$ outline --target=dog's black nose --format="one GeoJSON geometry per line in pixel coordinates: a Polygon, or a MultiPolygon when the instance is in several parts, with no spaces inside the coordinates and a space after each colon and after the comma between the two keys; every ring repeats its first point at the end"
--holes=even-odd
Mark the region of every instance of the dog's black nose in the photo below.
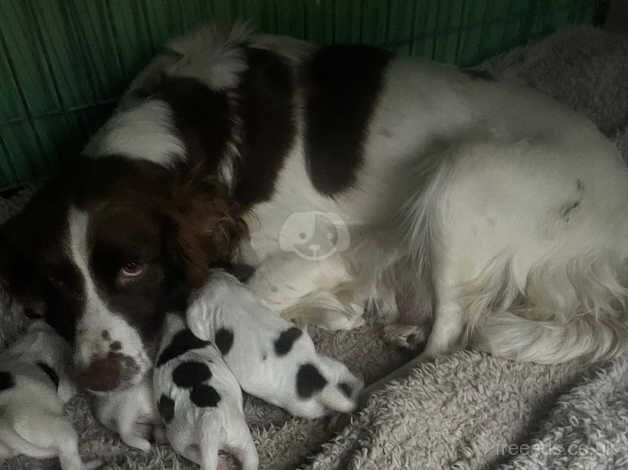
{"type": "Polygon", "coordinates": [[[119,387],[121,383],[121,363],[119,358],[111,355],[93,360],[85,366],[77,366],[76,377],[78,384],[82,387],[92,391],[103,392],[112,391],[119,387]]]}

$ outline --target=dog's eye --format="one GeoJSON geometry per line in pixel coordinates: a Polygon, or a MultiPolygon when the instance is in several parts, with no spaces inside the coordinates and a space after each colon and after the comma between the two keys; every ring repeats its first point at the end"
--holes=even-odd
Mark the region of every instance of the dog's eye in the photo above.
{"type": "Polygon", "coordinates": [[[119,272],[118,277],[121,282],[128,282],[139,278],[145,273],[147,265],[142,263],[136,262],[127,262],[120,268],[119,272]]]}

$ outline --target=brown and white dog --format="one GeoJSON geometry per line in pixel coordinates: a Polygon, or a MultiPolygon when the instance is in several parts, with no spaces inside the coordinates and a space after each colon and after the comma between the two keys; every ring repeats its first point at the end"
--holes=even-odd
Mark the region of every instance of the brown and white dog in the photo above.
{"type": "MultiPolygon", "coordinates": [[[[375,307],[386,320],[394,320],[396,313],[432,311],[434,322],[422,359],[470,344],[503,357],[548,363],[578,358],[593,360],[614,355],[626,347],[626,260],[628,253],[628,173],[616,149],[586,118],[531,90],[446,67],[396,58],[381,49],[359,46],[316,47],[290,38],[249,35],[239,27],[224,36],[207,27],[176,41],[139,76],[113,116],[78,157],[1,231],[1,275],[19,307],[43,316],[75,346],[75,362],[84,385],[93,390],[115,390],[139,383],[151,365],[151,355],[164,312],[181,308],[189,290],[203,286],[212,265],[235,259],[257,267],[248,287],[290,319],[346,329],[358,324],[363,309],[375,307]]],[[[399,341],[420,337],[420,329],[409,327],[399,331],[399,341]]]]}

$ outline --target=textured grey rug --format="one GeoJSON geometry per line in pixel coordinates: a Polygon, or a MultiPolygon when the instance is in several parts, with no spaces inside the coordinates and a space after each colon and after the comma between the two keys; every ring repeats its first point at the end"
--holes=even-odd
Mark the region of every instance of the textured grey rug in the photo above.
{"type": "MultiPolygon", "coordinates": [[[[552,367],[508,362],[476,353],[461,352],[418,367],[409,378],[393,384],[372,397],[366,408],[352,416],[350,424],[328,419],[311,421],[289,418],[278,410],[252,399],[246,401],[246,411],[254,431],[262,468],[276,470],[302,467],[316,469],[433,469],[448,468],[459,470],[482,468],[527,469],[548,468],[573,469],[628,468],[628,357],[585,369],[573,364],[552,367]]],[[[589,115],[628,157],[628,36],[614,36],[594,29],[581,28],[557,34],[538,44],[517,50],[488,62],[485,67],[501,78],[524,81],[589,115]]],[[[94,422],[84,397],[77,397],[67,408],[82,436],[82,452],[87,457],[101,457],[107,469],[184,469],[193,467],[174,455],[168,447],[160,447],[147,454],[130,450],[94,422]]],[[[366,326],[356,330],[332,334],[315,330],[314,335],[320,349],[343,360],[370,383],[402,364],[404,356],[386,347],[379,338],[377,327],[366,326]]],[[[20,458],[3,464],[2,469],[53,469],[55,464],[20,458]]],[[[16,333],[15,320],[0,316],[0,342],[10,338],[16,333]]],[[[20,201],[0,201],[0,217],[20,205],[20,201]]]]}

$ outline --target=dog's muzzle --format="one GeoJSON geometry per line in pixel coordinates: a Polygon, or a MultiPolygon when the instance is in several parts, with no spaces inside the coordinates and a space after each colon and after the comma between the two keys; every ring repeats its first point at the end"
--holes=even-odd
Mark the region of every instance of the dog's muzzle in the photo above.
{"type": "Polygon", "coordinates": [[[105,356],[99,357],[91,360],[88,364],[76,364],[76,380],[80,386],[94,392],[110,392],[122,388],[127,384],[130,385],[136,381],[141,368],[132,357],[120,353],[110,352],[105,356]]]}

